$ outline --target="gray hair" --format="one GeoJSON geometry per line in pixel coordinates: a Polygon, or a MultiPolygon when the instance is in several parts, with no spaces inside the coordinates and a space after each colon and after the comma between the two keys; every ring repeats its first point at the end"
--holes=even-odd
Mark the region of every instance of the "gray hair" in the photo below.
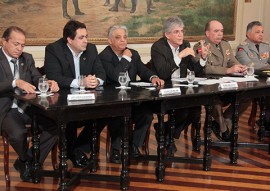
{"type": "Polygon", "coordinates": [[[163,25],[163,33],[169,33],[171,32],[173,27],[176,26],[184,27],[184,23],[183,23],[182,19],[177,16],[172,16],[174,17],[171,17],[166,20],[165,21],[163,25]]]}
{"type": "Polygon", "coordinates": [[[262,26],[262,23],[258,21],[252,21],[254,22],[250,22],[247,26],[246,32],[251,32],[252,28],[255,26],[262,26]]]}
{"type": "Polygon", "coordinates": [[[121,29],[125,31],[127,36],[128,36],[128,30],[126,26],[122,25],[115,25],[111,26],[108,30],[108,38],[111,38],[114,31],[118,29],[121,29]]]}

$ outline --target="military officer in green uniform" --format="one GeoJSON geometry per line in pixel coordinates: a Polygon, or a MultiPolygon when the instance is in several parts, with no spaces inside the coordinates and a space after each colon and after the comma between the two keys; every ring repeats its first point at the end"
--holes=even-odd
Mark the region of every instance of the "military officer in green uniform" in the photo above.
{"type": "Polygon", "coordinates": [[[270,56],[269,58],[270,50],[270,46],[267,42],[263,42],[263,38],[264,30],[261,22],[257,21],[253,21],[247,25],[246,35],[247,39],[238,46],[236,50],[236,56],[237,60],[241,63],[249,66],[250,65],[254,66],[255,70],[257,70],[270,69],[270,56]]]}
{"type": "MultiPolygon", "coordinates": [[[[205,27],[205,43],[210,45],[207,61],[206,60],[205,72],[206,74],[219,75],[225,76],[224,75],[236,73],[240,74],[244,74],[246,71],[246,66],[239,63],[236,59],[229,43],[223,39],[223,34],[224,28],[221,22],[217,20],[210,20],[205,27]]],[[[230,141],[230,130],[232,127],[232,121],[233,111],[232,104],[224,110],[223,106],[228,105],[232,100],[230,97],[222,96],[219,103],[214,106],[213,116],[214,120],[212,124],[212,129],[217,138],[224,141],[230,141]]],[[[196,59],[200,59],[201,49],[201,43],[194,44],[194,50],[196,54],[196,59]]],[[[248,106],[248,100],[243,100],[239,107],[239,114],[241,115],[248,106]]]]}

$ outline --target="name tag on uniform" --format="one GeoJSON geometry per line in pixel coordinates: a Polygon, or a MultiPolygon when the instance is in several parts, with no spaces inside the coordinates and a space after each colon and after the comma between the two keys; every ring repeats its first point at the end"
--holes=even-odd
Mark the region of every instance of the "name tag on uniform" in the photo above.
{"type": "Polygon", "coordinates": [[[68,94],[68,98],[67,96],[68,101],[81,100],[91,100],[95,99],[95,95],[92,93],[90,94],[68,94]]]}
{"type": "Polygon", "coordinates": [[[238,88],[238,86],[237,82],[228,82],[224,83],[220,83],[219,86],[220,89],[234,89],[238,88]]]}
{"type": "Polygon", "coordinates": [[[166,95],[170,95],[181,94],[181,92],[180,88],[169,88],[165,89],[161,89],[159,92],[159,95],[163,96],[166,95]]]}

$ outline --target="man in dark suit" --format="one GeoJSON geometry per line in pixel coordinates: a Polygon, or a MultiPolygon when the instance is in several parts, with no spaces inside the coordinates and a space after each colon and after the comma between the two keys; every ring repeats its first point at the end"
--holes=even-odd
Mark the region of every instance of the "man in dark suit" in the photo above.
{"type": "MultiPolygon", "coordinates": [[[[195,54],[188,41],[183,40],[184,36],[183,31],[184,25],[182,21],[179,17],[172,17],[167,19],[164,23],[163,28],[163,32],[164,36],[154,43],[151,48],[151,58],[152,68],[154,72],[156,72],[159,77],[165,80],[165,82],[171,82],[171,78],[182,78],[187,76],[187,70],[195,71],[195,75],[198,76],[202,75],[206,60],[208,52],[208,46],[203,46],[201,53],[201,60],[197,62],[194,58],[195,54]]],[[[200,121],[200,107],[196,107],[194,108],[180,109],[176,110],[176,126],[175,131],[173,137],[179,139],[181,131],[192,122],[200,121]]],[[[167,135],[168,127],[165,132],[166,137],[168,138],[168,133],[167,135]]],[[[171,148],[174,153],[176,150],[176,148],[171,148]]]]}
{"type": "MultiPolygon", "coordinates": [[[[118,84],[118,78],[120,72],[126,72],[130,81],[136,81],[136,77],[138,74],[142,81],[146,81],[151,82],[156,85],[163,85],[164,81],[158,78],[152,71],[147,68],[141,60],[140,56],[137,51],[127,48],[127,40],[128,32],[126,26],[115,25],[110,27],[108,33],[108,40],[109,44],[99,55],[107,75],[107,84],[118,84]]],[[[131,153],[132,157],[136,157],[140,155],[138,148],[142,146],[145,139],[146,133],[150,126],[153,119],[153,113],[150,107],[145,104],[138,104],[132,108],[132,118],[135,123],[135,126],[131,143],[131,153]]],[[[120,152],[119,152],[121,144],[120,139],[121,135],[121,131],[123,128],[123,120],[120,118],[110,118],[109,121],[109,126],[111,134],[112,142],[111,150],[111,154],[110,161],[116,163],[120,163],[120,152]]]]}
{"type": "MultiPolygon", "coordinates": [[[[11,26],[4,31],[2,38],[2,47],[0,50],[0,91],[1,95],[0,100],[0,131],[4,132],[8,137],[10,144],[14,149],[18,155],[18,159],[14,163],[14,168],[20,172],[20,176],[23,181],[31,182],[33,181],[31,171],[32,151],[28,148],[27,139],[27,129],[25,125],[31,123],[31,120],[28,114],[28,109],[15,100],[12,95],[16,89],[23,90],[31,96],[35,97],[35,90],[38,83],[38,79],[42,77],[36,68],[32,55],[24,52],[23,51],[25,44],[25,32],[20,28],[15,26],[11,26]]],[[[40,157],[39,161],[42,165],[46,157],[57,140],[57,127],[54,122],[42,116],[38,116],[39,127],[42,131],[40,138],[40,157]]],[[[51,80],[49,82],[51,91],[55,92],[59,90],[59,88],[56,82],[51,80]]]]}
{"type": "MultiPolygon", "coordinates": [[[[98,53],[95,45],[87,42],[87,32],[85,24],[71,19],[65,26],[63,30],[63,37],[55,42],[48,45],[45,50],[45,72],[48,78],[55,80],[61,88],[78,88],[78,76],[85,75],[84,81],[86,88],[94,88],[103,85],[106,75],[98,55],[98,53]]],[[[84,121],[81,125],[76,122],[71,122],[67,124],[67,157],[71,159],[75,167],[83,167],[87,165],[88,159],[84,152],[90,152],[90,137],[92,121],[84,121]],[[84,124],[85,126],[77,139],[76,140],[77,127],[82,127],[84,124]]]]}

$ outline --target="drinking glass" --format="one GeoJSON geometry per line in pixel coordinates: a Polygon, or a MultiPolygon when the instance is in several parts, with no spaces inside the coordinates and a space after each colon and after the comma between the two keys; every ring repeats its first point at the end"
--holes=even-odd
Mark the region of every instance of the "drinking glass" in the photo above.
{"type": "Polygon", "coordinates": [[[41,96],[46,96],[47,94],[48,89],[49,91],[49,86],[48,79],[43,77],[41,78],[39,78],[38,88],[41,93],[41,96]]]}
{"type": "Polygon", "coordinates": [[[253,76],[254,72],[254,67],[250,66],[246,68],[248,69],[246,70],[247,72],[247,77],[252,76],[253,76]]]}
{"type": "Polygon", "coordinates": [[[78,84],[80,91],[84,91],[85,89],[85,87],[84,78],[87,76],[83,75],[79,75],[78,78],[78,84]]]}
{"type": "Polygon", "coordinates": [[[188,71],[187,76],[188,85],[189,84],[193,84],[193,83],[195,79],[195,75],[194,71],[188,71]]]}
{"type": "Polygon", "coordinates": [[[119,73],[118,82],[119,82],[121,86],[119,87],[123,88],[126,87],[127,80],[127,76],[126,72],[121,72],[119,73]]]}

